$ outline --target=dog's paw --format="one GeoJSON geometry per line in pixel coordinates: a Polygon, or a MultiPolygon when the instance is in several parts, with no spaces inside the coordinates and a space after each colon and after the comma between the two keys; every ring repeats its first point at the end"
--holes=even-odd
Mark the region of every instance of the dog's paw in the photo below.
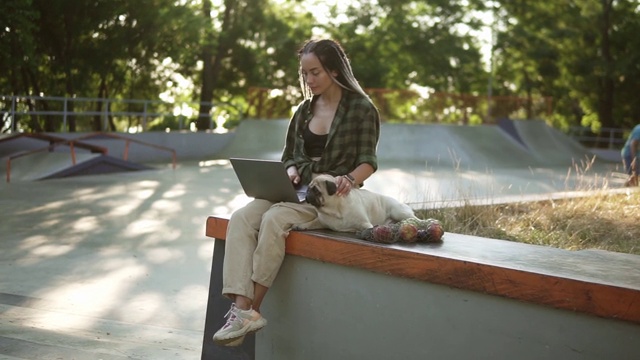
{"type": "Polygon", "coordinates": [[[318,219],[317,218],[315,219],[305,223],[300,224],[296,224],[292,226],[292,230],[302,231],[307,230],[315,230],[324,228],[324,226],[320,223],[318,219]]]}

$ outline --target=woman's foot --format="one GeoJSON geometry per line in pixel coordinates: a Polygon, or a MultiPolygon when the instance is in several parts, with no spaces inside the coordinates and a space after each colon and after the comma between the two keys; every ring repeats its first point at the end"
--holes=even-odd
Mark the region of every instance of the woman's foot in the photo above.
{"type": "Polygon", "coordinates": [[[226,324],[214,334],[213,339],[216,344],[226,346],[237,346],[242,344],[242,338],[246,335],[257,331],[263,328],[267,324],[267,320],[259,313],[253,309],[245,310],[240,309],[233,303],[230,309],[225,316],[227,319],[226,324]]]}

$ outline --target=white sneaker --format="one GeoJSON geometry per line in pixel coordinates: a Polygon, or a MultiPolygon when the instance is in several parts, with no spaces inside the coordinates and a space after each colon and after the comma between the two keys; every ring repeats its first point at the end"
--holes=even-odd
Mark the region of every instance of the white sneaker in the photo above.
{"type": "Polygon", "coordinates": [[[214,334],[213,339],[216,344],[226,346],[237,346],[241,344],[244,336],[250,333],[255,332],[266,326],[267,320],[260,315],[259,313],[252,309],[246,310],[242,310],[236,307],[235,302],[225,316],[227,319],[226,324],[214,334]]]}

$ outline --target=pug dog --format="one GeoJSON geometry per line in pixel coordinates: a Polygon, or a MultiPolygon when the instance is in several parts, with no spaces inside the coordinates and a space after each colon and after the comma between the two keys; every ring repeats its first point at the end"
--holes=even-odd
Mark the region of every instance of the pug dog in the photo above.
{"type": "Polygon", "coordinates": [[[329,229],[340,232],[358,232],[372,227],[376,225],[382,225],[393,221],[397,222],[410,218],[416,218],[414,212],[409,206],[390,197],[365,190],[354,188],[345,196],[336,195],[337,189],[336,178],[327,174],[322,174],[315,177],[310,183],[306,195],[306,202],[316,207],[318,212],[318,218],[308,223],[294,226],[294,230],[329,229]]]}

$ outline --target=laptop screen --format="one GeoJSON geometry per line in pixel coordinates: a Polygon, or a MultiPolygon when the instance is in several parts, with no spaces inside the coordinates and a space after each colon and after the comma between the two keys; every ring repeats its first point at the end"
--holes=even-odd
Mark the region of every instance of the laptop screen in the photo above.
{"type": "Polygon", "coordinates": [[[296,188],[290,180],[283,163],[277,160],[254,159],[238,158],[230,158],[230,161],[241,185],[246,195],[255,198],[268,200],[274,202],[294,202],[298,203],[303,202],[306,196],[307,185],[300,186],[296,188]]]}

